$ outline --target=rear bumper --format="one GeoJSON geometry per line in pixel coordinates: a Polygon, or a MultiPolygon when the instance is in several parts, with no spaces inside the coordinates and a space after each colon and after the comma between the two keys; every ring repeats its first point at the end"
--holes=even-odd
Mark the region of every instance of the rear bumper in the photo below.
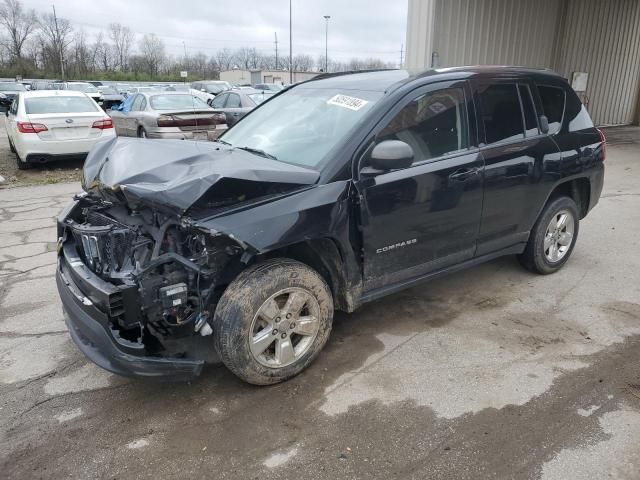
{"type": "Polygon", "coordinates": [[[55,161],[63,161],[84,160],[88,154],[87,152],[83,153],[57,154],[47,154],[31,153],[26,156],[24,160],[26,163],[41,164],[47,163],[55,161]]]}
{"type": "Polygon", "coordinates": [[[183,381],[198,376],[201,372],[204,364],[203,360],[161,358],[149,356],[143,348],[121,339],[109,327],[109,318],[94,303],[101,298],[108,298],[111,292],[100,286],[105,283],[89,271],[84,265],[74,260],[70,262],[62,254],[57,262],[56,283],[63,307],[65,319],[72,339],[88,359],[104,369],[119,375],[130,377],[153,378],[171,381],[183,381]],[[81,288],[74,280],[83,282],[81,288]],[[89,288],[94,291],[85,293],[89,288]],[[73,269],[82,270],[75,273],[73,269]]]}
{"type": "Polygon", "coordinates": [[[82,139],[54,140],[50,139],[44,140],[37,135],[31,134],[18,134],[14,135],[14,145],[21,159],[27,161],[43,163],[55,160],[65,160],[71,157],[78,158],[86,157],[87,153],[92,149],[95,144],[102,140],[115,137],[115,129],[100,130],[100,134],[94,137],[82,139]]]}
{"type": "Polygon", "coordinates": [[[194,132],[188,131],[167,131],[162,129],[152,130],[147,132],[148,138],[161,139],[193,140],[212,141],[217,139],[227,128],[215,128],[217,129],[207,131],[207,135],[206,138],[194,138],[194,132]]]}
{"type": "Polygon", "coordinates": [[[605,168],[604,164],[600,163],[598,167],[592,172],[591,177],[590,186],[591,184],[590,200],[588,210],[589,211],[595,207],[599,201],[603,189],[605,168]]]}

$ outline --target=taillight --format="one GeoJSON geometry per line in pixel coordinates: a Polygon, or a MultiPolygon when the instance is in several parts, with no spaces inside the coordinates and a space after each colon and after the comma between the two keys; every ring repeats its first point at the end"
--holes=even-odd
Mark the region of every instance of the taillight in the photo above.
{"type": "Polygon", "coordinates": [[[112,119],[108,118],[110,119],[105,119],[96,121],[93,123],[92,128],[100,129],[102,129],[100,130],[113,128],[113,124],[112,119]]]}
{"type": "Polygon", "coordinates": [[[49,130],[44,124],[27,122],[17,122],[18,131],[22,133],[37,133],[49,130]]]}
{"type": "Polygon", "coordinates": [[[602,143],[602,160],[604,161],[606,158],[606,138],[604,133],[603,130],[599,129],[598,130],[600,137],[600,139],[602,143]]]}

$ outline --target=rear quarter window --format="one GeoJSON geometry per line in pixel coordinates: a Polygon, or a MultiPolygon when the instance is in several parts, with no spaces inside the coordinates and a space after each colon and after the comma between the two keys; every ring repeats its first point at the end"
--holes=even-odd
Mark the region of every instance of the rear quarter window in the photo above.
{"type": "Polygon", "coordinates": [[[577,95],[572,89],[568,88],[566,92],[566,104],[565,121],[569,132],[577,132],[594,129],[594,125],[592,120],[585,107],[580,100],[577,95]]]}

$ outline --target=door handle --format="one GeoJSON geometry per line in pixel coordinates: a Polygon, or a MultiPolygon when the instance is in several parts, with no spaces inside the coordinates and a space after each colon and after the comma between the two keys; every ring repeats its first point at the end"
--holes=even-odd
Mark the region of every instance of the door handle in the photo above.
{"type": "Polygon", "coordinates": [[[478,174],[478,168],[465,168],[461,169],[455,171],[449,175],[449,179],[455,181],[465,181],[471,177],[478,174]]]}

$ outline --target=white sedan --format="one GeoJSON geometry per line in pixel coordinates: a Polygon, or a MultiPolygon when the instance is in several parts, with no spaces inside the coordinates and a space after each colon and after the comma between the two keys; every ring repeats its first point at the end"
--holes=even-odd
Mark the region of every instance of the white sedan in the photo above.
{"type": "Polygon", "coordinates": [[[18,169],[24,169],[33,164],[40,164],[55,160],[84,158],[95,143],[102,139],[115,136],[112,119],[99,107],[95,101],[82,92],[66,90],[35,90],[37,91],[22,92],[16,97],[7,113],[6,126],[11,150],[16,154],[18,169]]]}

